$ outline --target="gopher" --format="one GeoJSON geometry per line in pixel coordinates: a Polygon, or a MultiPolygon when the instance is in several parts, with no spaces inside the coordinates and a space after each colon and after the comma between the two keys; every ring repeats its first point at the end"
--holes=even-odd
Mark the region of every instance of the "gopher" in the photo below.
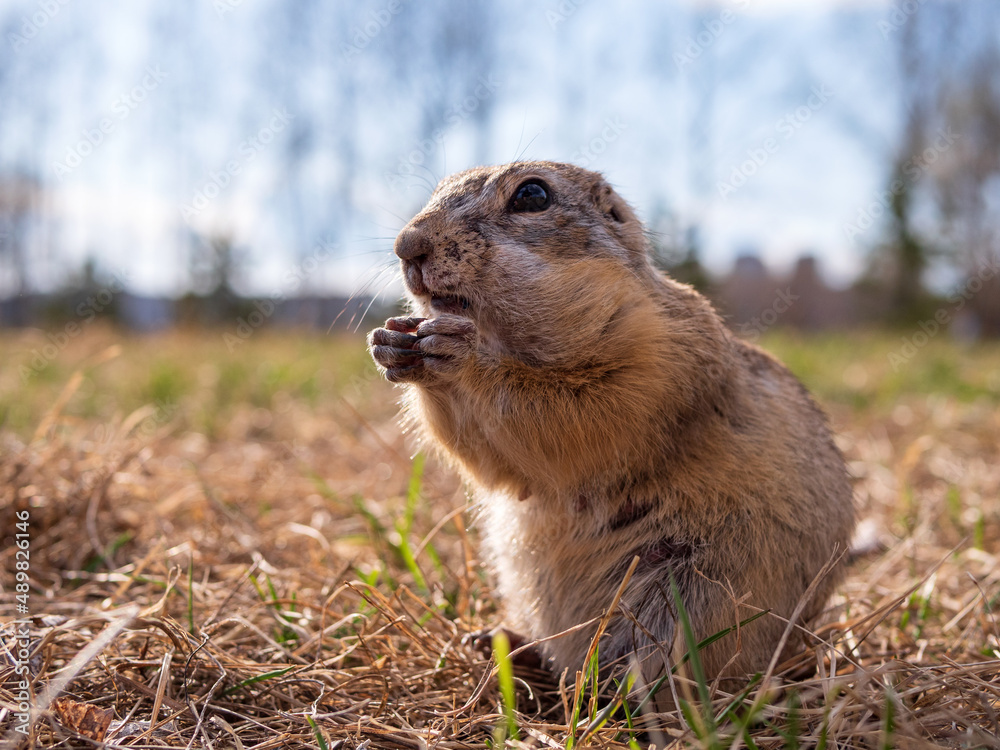
{"type": "Polygon", "coordinates": [[[611,603],[635,556],[640,559],[598,647],[602,670],[638,657],[645,677],[653,679],[686,650],[670,585],[675,582],[698,640],[733,629],[700,652],[708,676],[739,676],[766,668],[798,603],[817,579],[798,621],[805,622],[819,614],[839,577],[839,559],[848,546],[855,520],[849,476],[823,414],[797,379],[772,356],[732,335],[704,296],[654,269],[640,219],[600,174],[571,165],[548,162],[523,162],[467,170],[446,178],[394,242],[413,316],[392,318],[369,335],[370,353],[387,380],[404,385],[404,412],[423,437],[455,465],[473,489],[487,566],[493,571],[505,612],[504,627],[530,640],[550,637],[539,646],[554,671],[581,669],[602,613],[611,603]],[[740,628],[733,627],[764,610],[770,611],[740,628]]]}

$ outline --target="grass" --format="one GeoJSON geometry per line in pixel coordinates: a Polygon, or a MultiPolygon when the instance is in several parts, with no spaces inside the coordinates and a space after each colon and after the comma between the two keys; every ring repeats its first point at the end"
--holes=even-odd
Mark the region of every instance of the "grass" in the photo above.
{"type": "Polygon", "coordinates": [[[515,740],[519,739],[518,724],[516,714],[516,696],[512,661],[510,657],[510,642],[508,636],[502,630],[493,634],[492,645],[497,664],[497,677],[502,703],[502,708],[506,723],[500,723],[494,731],[494,746],[502,746],[505,739],[509,737],[515,740]]]}
{"type": "Polygon", "coordinates": [[[623,747],[867,747],[996,746],[1000,701],[1000,345],[960,345],[938,335],[901,366],[888,356],[900,346],[901,335],[866,332],[808,338],[775,331],[762,344],[789,364],[825,406],[851,469],[868,541],[830,605],[826,622],[797,657],[731,694],[699,676],[696,648],[671,678],[685,710],[658,716],[644,699],[654,687],[633,679],[608,687],[594,671],[599,641],[577,675],[552,676],[511,661],[498,641],[495,659],[481,654],[470,636],[502,621],[468,523],[465,490],[433,457],[423,457],[397,426],[397,393],[375,376],[360,338],[261,331],[230,353],[218,333],[179,332],[135,339],[95,325],[37,368],[44,334],[5,332],[0,339],[0,555],[4,656],[0,663],[0,737],[15,740],[18,675],[14,674],[16,512],[30,516],[30,691],[34,704],[31,746],[124,746],[350,748],[623,747]]]}

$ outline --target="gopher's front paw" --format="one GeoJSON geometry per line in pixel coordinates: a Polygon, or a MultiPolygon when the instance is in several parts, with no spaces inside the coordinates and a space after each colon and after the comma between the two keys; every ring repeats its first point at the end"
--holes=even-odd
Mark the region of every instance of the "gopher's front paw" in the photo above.
{"type": "Polygon", "coordinates": [[[446,376],[457,371],[463,362],[473,351],[476,329],[473,321],[454,315],[444,315],[430,320],[410,317],[390,318],[384,328],[375,329],[369,336],[369,349],[375,361],[390,382],[429,382],[440,376],[446,376]]]}
{"type": "Polygon", "coordinates": [[[415,329],[418,340],[417,347],[423,355],[424,369],[436,376],[448,376],[457,372],[473,353],[476,339],[476,325],[469,319],[457,315],[443,314],[436,318],[425,320],[415,329]]]}
{"type": "Polygon", "coordinates": [[[422,353],[416,347],[418,339],[415,333],[419,324],[423,322],[423,318],[406,317],[388,318],[384,327],[373,330],[368,337],[369,351],[379,368],[390,382],[415,382],[420,379],[423,373],[422,353]]]}

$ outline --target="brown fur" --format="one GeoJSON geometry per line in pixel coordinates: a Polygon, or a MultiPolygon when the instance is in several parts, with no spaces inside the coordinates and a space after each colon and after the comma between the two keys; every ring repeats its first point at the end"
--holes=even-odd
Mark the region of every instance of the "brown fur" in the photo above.
{"type": "MultiPolygon", "coordinates": [[[[668,577],[675,577],[699,639],[748,618],[759,607],[787,618],[824,564],[847,548],[854,521],[848,475],[822,414],[796,379],[772,357],[731,335],[708,302],[693,289],[665,277],[651,266],[640,221],[599,175],[570,165],[535,162],[469,170],[442,180],[425,208],[401,232],[396,244],[415,318],[392,320],[371,334],[372,354],[388,378],[406,385],[405,412],[426,438],[454,462],[475,489],[486,556],[505,604],[507,625],[531,638],[547,637],[602,614],[635,554],[642,559],[621,603],[625,615],[614,618],[599,648],[602,665],[637,651],[652,678],[674,654],[676,632],[668,577]],[[507,207],[517,187],[533,177],[549,185],[553,205],[539,213],[512,213],[507,207]]],[[[786,624],[767,615],[703,652],[709,675],[743,673],[765,668],[786,624]]],[[[548,641],[543,648],[557,671],[581,669],[593,628],[548,641]]],[[[816,616],[836,582],[836,574],[822,581],[803,618],[816,616]]]]}

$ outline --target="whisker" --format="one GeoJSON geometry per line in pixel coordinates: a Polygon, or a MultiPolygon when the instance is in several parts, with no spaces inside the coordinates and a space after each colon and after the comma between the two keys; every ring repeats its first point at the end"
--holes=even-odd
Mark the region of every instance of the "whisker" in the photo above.
{"type": "Polygon", "coordinates": [[[541,135],[542,131],[540,130],[528,143],[525,147],[523,151],[517,156],[516,162],[522,161],[524,155],[538,137],[541,135]]]}
{"type": "Polygon", "coordinates": [[[405,225],[407,222],[407,220],[397,214],[393,211],[380,204],[377,206],[382,210],[389,214],[398,219],[401,225],[405,225]]]}
{"type": "MultiPolygon", "coordinates": [[[[393,262],[389,261],[381,265],[381,267],[375,266],[378,270],[373,273],[371,269],[369,271],[370,278],[362,283],[359,288],[352,292],[341,309],[331,323],[327,330],[327,335],[329,335],[341,317],[347,310],[351,303],[357,298],[365,295],[370,288],[383,276],[388,272],[391,272],[397,265],[393,262]]],[[[372,299],[358,323],[359,328],[361,321],[370,309],[376,297],[373,295],[372,299]]],[[[391,274],[378,294],[382,295],[392,278],[391,274]]],[[[348,330],[354,321],[356,312],[347,323],[348,330]]]]}
{"type": "Polygon", "coordinates": [[[526,108],[525,110],[522,122],[522,127],[519,136],[518,144],[515,148],[515,155],[509,164],[515,164],[518,160],[517,154],[520,148],[523,139],[526,126],[527,114],[526,108]]]}
{"type": "MultiPolygon", "coordinates": [[[[371,295],[369,303],[365,309],[357,319],[357,324],[354,329],[354,332],[357,333],[362,323],[368,314],[371,308],[377,300],[383,297],[386,289],[394,277],[390,276],[383,282],[381,289],[376,293],[371,295]]],[[[384,275],[388,268],[383,268],[379,275],[384,275]]],[[[348,328],[354,321],[354,316],[348,324],[348,328]]],[[[379,278],[372,279],[372,285],[379,278]]]]}
{"type": "Polygon", "coordinates": [[[359,251],[355,253],[342,254],[338,256],[341,259],[349,259],[358,258],[375,255],[391,255],[391,251],[385,249],[380,247],[375,249],[359,251]]]}
{"type": "MultiPolygon", "coordinates": [[[[426,167],[422,167],[423,170],[427,172],[429,176],[420,175],[419,177],[421,186],[426,187],[429,193],[432,193],[439,181],[435,177],[434,173],[430,171],[430,169],[426,167]]],[[[417,173],[414,173],[413,177],[418,177],[417,173]]]]}
{"type": "Polygon", "coordinates": [[[357,324],[354,329],[354,333],[358,332],[362,323],[373,305],[378,297],[373,295],[368,305],[357,320],[357,324]]]}

